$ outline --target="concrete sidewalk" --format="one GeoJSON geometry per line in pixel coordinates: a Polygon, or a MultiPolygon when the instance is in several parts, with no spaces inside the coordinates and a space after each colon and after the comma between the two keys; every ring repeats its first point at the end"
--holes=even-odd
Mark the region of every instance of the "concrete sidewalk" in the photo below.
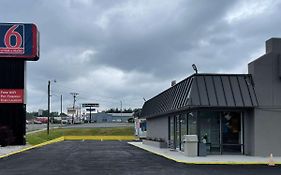
{"type": "Polygon", "coordinates": [[[209,155],[205,157],[188,157],[183,154],[183,152],[175,151],[171,151],[170,149],[166,149],[154,147],[146,145],[141,142],[127,142],[132,145],[150,152],[178,162],[192,164],[268,164],[269,162],[273,162],[275,164],[281,164],[281,157],[273,157],[272,161],[271,161],[269,157],[258,157],[242,155],[209,155]]]}
{"type": "Polygon", "coordinates": [[[15,152],[19,151],[26,148],[30,147],[31,145],[26,144],[28,145],[16,146],[12,146],[0,147],[0,157],[4,155],[5,155],[15,152]]]}

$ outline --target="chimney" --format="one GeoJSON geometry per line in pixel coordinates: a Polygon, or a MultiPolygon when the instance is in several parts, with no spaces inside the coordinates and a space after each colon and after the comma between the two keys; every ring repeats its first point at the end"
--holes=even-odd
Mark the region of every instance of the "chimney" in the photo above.
{"type": "Polygon", "coordinates": [[[266,41],[266,53],[270,53],[273,52],[277,53],[281,53],[281,38],[270,38],[270,39],[266,41]]]}
{"type": "Polygon", "coordinates": [[[176,85],[176,80],[172,80],[174,81],[171,81],[171,87],[175,85],[176,85]]]}

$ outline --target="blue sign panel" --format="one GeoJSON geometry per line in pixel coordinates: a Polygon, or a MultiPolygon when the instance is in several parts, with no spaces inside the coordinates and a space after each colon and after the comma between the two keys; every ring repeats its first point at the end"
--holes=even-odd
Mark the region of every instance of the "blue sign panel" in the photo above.
{"type": "Polygon", "coordinates": [[[39,59],[39,33],[37,29],[36,25],[32,24],[9,23],[0,23],[0,59],[5,58],[15,58],[27,60],[35,61],[39,59]]]}

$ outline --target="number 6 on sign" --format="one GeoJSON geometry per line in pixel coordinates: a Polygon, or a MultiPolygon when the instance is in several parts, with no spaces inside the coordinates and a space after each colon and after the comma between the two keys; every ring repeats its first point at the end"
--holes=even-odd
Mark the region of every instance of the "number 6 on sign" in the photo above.
{"type": "Polygon", "coordinates": [[[22,38],[21,34],[14,30],[16,30],[18,26],[19,25],[14,25],[9,29],[8,29],[7,33],[6,31],[4,42],[5,40],[5,46],[8,48],[19,48],[22,44],[22,38]],[[13,44],[12,46],[11,39],[13,35],[16,39],[14,46],[13,44]]]}

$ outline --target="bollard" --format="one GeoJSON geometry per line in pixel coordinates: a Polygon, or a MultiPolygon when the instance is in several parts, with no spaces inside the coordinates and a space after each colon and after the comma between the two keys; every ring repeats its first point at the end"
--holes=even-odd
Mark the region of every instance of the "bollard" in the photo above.
{"type": "Polygon", "coordinates": [[[269,166],[275,166],[275,164],[273,158],[273,154],[271,153],[269,157],[268,167],[269,166]]]}

